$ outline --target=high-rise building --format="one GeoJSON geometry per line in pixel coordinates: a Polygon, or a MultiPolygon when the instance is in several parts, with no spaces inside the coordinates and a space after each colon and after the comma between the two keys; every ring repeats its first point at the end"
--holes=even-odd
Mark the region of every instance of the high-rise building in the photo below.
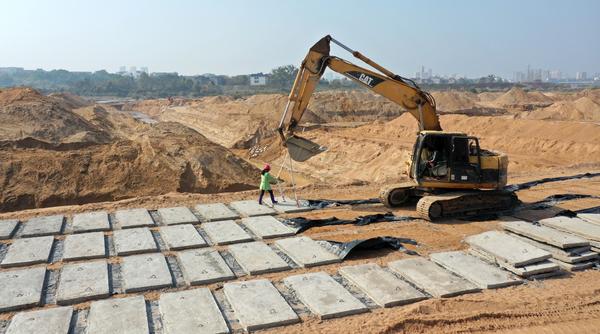
{"type": "Polygon", "coordinates": [[[126,72],[126,66],[120,66],[119,71],[119,73],[123,73],[126,72]]]}
{"type": "Polygon", "coordinates": [[[587,72],[583,71],[584,72],[577,72],[576,75],[576,80],[587,80],[587,72]]]}
{"type": "Polygon", "coordinates": [[[135,74],[137,70],[136,66],[130,66],[130,68],[129,72],[133,74],[135,74]]]}
{"type": "Polygon", "coordinates": [[[561,80],[562,78],[562,74],[560,70],[554,70],[550,71],[550,79],[553,80],[561,80]]]}

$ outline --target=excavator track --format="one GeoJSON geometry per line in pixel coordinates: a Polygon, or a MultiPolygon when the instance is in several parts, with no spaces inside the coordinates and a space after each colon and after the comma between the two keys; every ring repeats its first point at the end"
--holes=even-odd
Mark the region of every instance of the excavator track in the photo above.
{"type": "Polygon", "coordinates": [[[422,218],[431,221],[446,218],[469,217],[486,214],[497,213],[503,211],[510,210],[520,202],[514,192],[498,190],[499,191],[483,191],[455,192],[438,195],[430,195],[422,197],[418,202],[416,207],[418,215],[422,218]]]}
{"type": "Polygon", "coordinates": [[[400,206],[408,202],[410,198],[414,196],[414,192],[415,184],[411,182],[403,182],[405,183],[392,184],[385,187],[380,190],[379,196],[380,200],[386,207],[391,208],[400,206]]]}

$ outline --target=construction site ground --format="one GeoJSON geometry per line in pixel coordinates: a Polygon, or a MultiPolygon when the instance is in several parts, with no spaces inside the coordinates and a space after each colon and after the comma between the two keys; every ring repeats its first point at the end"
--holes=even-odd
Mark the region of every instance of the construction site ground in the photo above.
{"type": "MultiPolygon", "coordinates": [[[[50,129],[77,129],[59,133],[36,129],[17,133],[9,126],[0,129],[6,145],[1,154],[12,167],[1,170],[5,189],[0,220],[17,219],[24,222],[33,217],[61,214],[65,216],[99,210],[110,212],[130,208],[156,209],[181,206],[191,208],[204,203],[228,203],[241,200],[257,200],[258,169],[266,162],[271,162],[275,174],[283,160],[283,151],[271,131],[284,104],[284,96],[256,96],[237,100],[227,97],[214,97],[193,101],[178,100],[170,107],[165,100],[143,101],[131,106],[63,106],[32,93],[24,93],[14,101],[30,103],[36,108],[42,103],[50,103],[54,112],[76,111],[77,116],[64,127],[56,126],[50,129]],[[158,126],[131,120],[122,110],[140,111],[157,121],[158,126]],[[78,166],[73,170],[64,170],[59,161],[74,161],[78,166]],[[109,181],[97,179],[104,172],[115,178],[109,181]],[[27,205],[19,207],[14,199],[27,199],[27,205]],[[105,118],[109,120],[110,128],[98,128],[105,118]],[[53,143],[50,148],[26,138],[53,143]]],[[[264,330],[265,333],[402,333],[505,332],[510,333],[595,332],[600,325],[600,270],[592,269],[547,279],[528,281],[522,285],[445,298],[431,298],[406,305],[388,308],[370,307],[368,312],[325,320],[320,319],[301,305],[296,307],[302,322],[264,330]]],[[[547,178],[600,172],[600,120],[594,112],[584,113],[598,106],[598,91],[545,94],[512,90],[504,93],[482,93],[474,97],[464,92],[455,97],[450,93],[437,97],[450,106],[441,119],[444,129],[466,132],[480,137],[483,148],[502,150],[510,156],[509,185],[547,178]],[[524,112],[534,104],[535,113],[524,112]]],[[[302,164],[294,163],[296,191],[302,199],[368,199],[377,197],[381,185],[404,179],[402,162],[410,153],[417,123],[408,115],[393,116],[397,111],[385,101],[366,93],[344,93],[317,95],[315,106],[311,109],[313,126],[307,125],[303,135],[329,147],[328,151],[302,164]],[[341,102],[342,110],[331,107],[341,102]],[[339,116],[346,111],[351,113],[348,117],[339,116]]],[[[300,234],[316,240],[348,241],[379,236],[390,236],[415,239],[419,244],[405,246],[424,257],[436,252],[467,249],[466,237],[490,230],[501,230],[500,219],[450,220],[433,222],[416,219],[408,221],[374,223],[366,226],[343,225],[312,228],[300,234]]],[[[240,276],[233,281],[264,279],[277,282],[296,274],[325,272],[334,276],[341,267],[369,263],[385,266],[392,261],[412,257],[404,252],[381,249],[360,252],[337,263],[308,268],[294,267],[286,271],[240,276]]],[[[600,176],[545,183],[518,191],[518,197],[525,205],[559,194],[600,195],[600,176]]],[[[279,216],[288,217],[327,218],[334,216],[344,219],[391,211],[398,216],[417,216],[413,207],[391,210],[378,203],[337,207],[279,216]]],[[[600,206],[600,198],[588,197],[555,202],[550,207],[534,210],[520,209],[510,215],[519,219],[536,221],[566,210],[576,211],[600,206]]],[[[141,294],[155,308],[161,293],[196,288],[183,284],[172,287],[118,293],[109,299],[141,294]]],[[[0,313],[0,333],[4,333],[17,311],[0,313]]],[[[281,173],[287,198],[293,197],[290,173],[281,173]]],[[[61,259],[46,266],[49,271],[58,273],[65,264],[61,259]]],[[[163,331],[153,314],[149,326],[156,334],[163,331]]],[[[204,285],[222,296],[223,282],[204,285]]],[[[111,254],[106,261],[111,264],[121,264],[122,256],[111,254]]],[[[75,310],[88,310],[92,302],[74,303],[75,310]]],[[[0,240],[4,251],[12,240],[0,240]]],[[[48,302],[41,309],[57,307],[54,302],[48,302]]],[[[41,126],[31,117],[30,128],[41,126]]],[[[81,331],[87,324],[71,324],[81,331]]],[[[174,256],[171,251],[161,251],[166,257],[174,256]]],[[[16,103],[9,99],[0,108],[16,103]]],[[[13,269],[1,268],[0,273],[13,269]]]]}
{"type": "MultiPolygon", "coordinates": [[[[524,285],[447,298],[432,298],[408,305],[389,308],[374,308],[366,313],[335,319],[321,320],[309,313],[301,315],[302,322],[264,331],[276,333],[299,333],[322,332],[340,333],[360,331],[366,333],[425,332],[479,332],[504,331],[513,333],[521,330],[528,333],[553,331],[590,332],[600,324],[600,272],[595,269],[554,278],[528,282],[524,285]]],[[[471,221],[453,220],[434,223],[421,220],[403,222],[385,222],[362,226],[345,225],[311,228],[301,234],[314,239],[345,241],[381,236],[393,236],[417,239],[419,246],[406,245],[423,256],[440,251],[467,249],[463,239],[467,236],[490,230],[499,229],[499,220],[471,221]]],[[[113,211],[117,209],[142,207],[152,209],[163,207],[184,206],[192,207],[200,203],[225,202],[254,198],[255,192],[207,195],[193,194],[172,194],[112,202],[31,210],[1,214],[0,219],[17,218],[23,220],[39,215],[66,214],[99,210],[113,211]]],[[[324,271],[334,275],[340,267],[365,263],[376,263],[383,266],[392,261],[408,257],[405,253],[392,250],[362,251],[359,256],[352,256],[341,263],[326,265],[308,269],[298,268],[282,272],[243,276],[236,280],[248,280],[261,278],[278,281],[295,274],[324,271]]],[[[595,195],[600,194],[600,177],[547,183],[517,192],[524,202],[534,202],[554,194],[573,193],[595,195]]],[[[300,190],[302,198],[328,198],[361,199],[375,197],[378,191],[377,187],[359,186],[346,186],[341,188],[307,187],[300,190]]],[[[345,206],[304,213],[300,216],[314,218],[336,217],[347,218],[389,211],[378,203],[354,206],[345,206]]],[[[526,219],[535,220],[551,216],[561,210],[576,210],[599,206],[600,199],[577,199],[563,202],[544,210],[520,211],[517,216],[526,219]]],[[[141,292],[147,300],[156,300],[162,291],[181,290],[172,288],[160,290],[141,292]]],[[[510,180],[517,183],[535,180],[541,177],[516,176],[510,180]]],[[[392,211],[397,215],[410,216],[415,214],[410,207],[392,211]]],[[[58,270],[64,264],[60,262],[49,266],[49,270],[58,270]]],[[[14,312],[2,313],[2,320],[6,321],[13,316],[14,312]]],[[[544,177],[565,176],[563,172],[540,175],[544,177]]],[[[76,309],[89,307],[89,302],[74,305],[76,309]]],[[[213,289],[220,289],[221,284],[208,285],[213,289]]],[[[111,257],[108,262],[119,261],[117,257],[111,257]]]]}

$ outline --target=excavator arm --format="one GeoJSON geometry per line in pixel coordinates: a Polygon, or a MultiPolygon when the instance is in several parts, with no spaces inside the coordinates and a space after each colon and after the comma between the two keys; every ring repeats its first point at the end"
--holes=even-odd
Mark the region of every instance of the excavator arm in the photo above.
{"type": "MultiPolygon", "coordinates": [[[[412,80],[401,77],[384,68],[358,52],[351,49],[327,35],[311,47],[300,67],[291,90],[286,107],[279,124],[278,130],[285,145],[292,151],[292,146],[298,146],[302,149],[318,153],[317,145],[294,135],[294,130],[299,123],[307,107],[311,97],[318,83],[326,68],[333,70],[385,97],[403,107],[418,121],[420,130],[441,130],[434,99],[430,94],[421,90],[412,80]],[[340,58],[330,55],[330,42],[333,42],[351,53],[357,58],[370,65],[380,73],[358,66],[340,58]]],[[[303,161],[307,159],[298,155],[297,160],[292,153],[292,158],[299,161],[303,161]]]]}

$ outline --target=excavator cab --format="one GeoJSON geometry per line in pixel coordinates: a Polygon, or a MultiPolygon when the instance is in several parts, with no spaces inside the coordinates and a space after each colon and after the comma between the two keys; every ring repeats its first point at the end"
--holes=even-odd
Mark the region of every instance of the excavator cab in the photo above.
{"type": "Polygon", "coordinates": [[[459,133],[436,131],[421,131],[418,135],[413,150],[413,158],[409,175],[420,187],[435,189],[498,189],[506,185],[506,177],[505,172],[508,161],[505,155],[495,152],[481,149],[478,138],[459,133]]]}

